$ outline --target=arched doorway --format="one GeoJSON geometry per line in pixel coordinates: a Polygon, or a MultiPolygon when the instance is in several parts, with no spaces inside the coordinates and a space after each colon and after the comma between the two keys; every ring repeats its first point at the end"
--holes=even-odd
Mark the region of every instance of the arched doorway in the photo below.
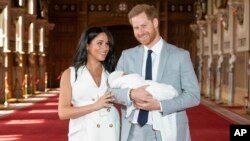
{"type": "Polygon", "coordinates": [[[138,41],[135,39],[132,28],[130,25],[112,25],[114,26],[109,26],[107,27],[110,31],[112,34],[114,38],[115,44],[115,54],[117,59],[119,59],[122,52],[124,50],[135,46],[138,45],[138,41]]]}

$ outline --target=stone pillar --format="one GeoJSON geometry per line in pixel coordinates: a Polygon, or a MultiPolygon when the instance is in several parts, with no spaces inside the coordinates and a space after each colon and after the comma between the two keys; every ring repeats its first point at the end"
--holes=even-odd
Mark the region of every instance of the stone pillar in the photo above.
{"type": "Polygon", "coordinates": [[[40,49],[42,43],[44,46],[44,42],[41,41],[41,38],[43,39],[43,37],[41,37],[41,33],[41,29],[47,24],[47,20],[45,19],[37,18],[35,22],[35,36],[36,34],[35,41],[35,49],[36,57],[35,55],[37,64],[36,62],[36,66],[35,75],[37,76],[34,76],[36,80],[35,83],[35,88],[36,92],[34,93],[40,93],[40,91],[43,91],[44,85],[44,71],[42,66],[44,63],[43,57],[41,56],[45,55],[44,52],[41,52],[40,49]]]}
{"type": "Polygon", "coordinates": [[[221,83],[222,83],[221,77],[222,73],[222,67],[221,69],[224,60],[223,53],[223,49],[222,51],[223,45],[223,28],[227,28],[227,22],[228,18],[227,13],[228,11],[224,9],[219,9],[218,14],[218,20],[217,24],[218,28],[217,27],[218,31],[217,31],[219,36],[218,45],[218,57],[216,69],[216,77],[215,94],[215,100],[220,103],[221,102],[222,94],[222,87],[221,83]]]}
{"type": "MultiPolygon", "coordinates": [[[[44,54],[46,55],[45,59],[46,61],[44,62],[48,62],[49,59],[47,55],[47,52],[49,52],[49,44],[50,34],[53,29],[54,29],[55,25],[54,23],[47,23],[45,26],[45,32],[44,47],[44,52],[45,52],[44,54]]],[[[48,65],[48,63],[46,63],[44,64],[45,68],[44,84],[45,85],[44,87],[44,91],[47,92],[49,91],[49,72],[47,67],[48,65]]]]}
{"type": "Polygon", "coordinates": [[[13,97],[18,99],[19,98],[23,98],[23,94],[24,86],[23,84],[24,76],[23,59],[23,54],[19,53],[20,52],[16,52],[12,55],[14,55],[14,64],[13,69],[14,67],[13,76],[13,97]]]}
{"type": "Polygon", "coordinates": [[[235,96],[235,64],[236,58],[235,51],[236,53],[235,46],[235,22],[234,11],[237,6],[237,2],[233,0],[229,0],[228,2],[229,8],[229,20],[230,26],[229,24],[230,38],[230,50],[229,52],[230,54],[228,71],[228,105],[232,105],[234,104],[235,96]]]}
{"type": "Polygon", "coordinates": [[[34,33],[34,23],[36,19],[36,15],[34,15],[26,13],[23,17],[24,17],[24,25],[25,29],[29,29],[24,31],[24,35],[25,35],[23,40],[25,44],[24,48],[25,52],[25,59],[26,63],[24,67],[25,67],[25,73],[27,84],[25,90],[26,88],[26,93],[30,96],[34,94],[35,92],[35,87],[34,89],[35,83],[34,77],[35,75],[35,63],[36,65],[35,57],[33,56],[37,55],[34,53],[34,39],[36,35],[34,33]]]}
{"type": "Polygon", "coordinates": [[[3,101],[5,109],[7,106],[8,108],[9,102],[8,104],[8,99],[10,98],[12,94],[9,86],[9,78],[7,70],[8,70],[9,62],[8,63],[9,57],[9,53],[7,52],[2,53],[4,54],[3,59],[4,57],[3,74],[3,91],[2,89],[3,95],[3,101]]]}
{"type": "Polygon", "coordinates": [[[1,42],[0,47],[0,104],[4,104],[4,108],[8,106],[8,99],[10,95],[9,91],[8,78],[7,70],[8,64],[8,60],[7,62],[8,56],[8,35],[8,17],[7,13],[8,11],[7,7],[9,4],[9,0],[1,0],[0,3],[0,27],[2,30],[0,34],[0,38],[1,42]]]}
{"type": "Polygon", "coordinates": [[[228,85],[228,104],[230,105],[234,104],[235,94],[235,65],[236,57],[234,53],[232,52],[230,52],[231,58],[230,56],[229,62],[228,77],[229,84],[228,85]]]}
{"type": "Polygon", "coordinates": [[[46,67],[45,63],[46,55],[41,53],[38,57],[39,61],[38,60],[39,64],[38,62],[38,68],[39,72],[38,73],[39,79],[41,83],[39,83],[38,88],[39,91],[44,91],[45,89],[45,77],[46,67]]]}
{"type": "Polygon", "coordinates": [[[212,15],[206,15],[207,29],[208,45],[208,56],[207,77],[207,85],[208,85],[207,87],[206,96],[209,98],[213,99],[213,95],[211,89],[212,91],[212,84],[213,86],[212,77],[213,77],[212,74],[212,67],[213,59],[212,55],[213,51],[213,38],[212,29],[213,31],[212,27],[212,23],[214,20],[214,16],[212,15]]]}
{"type": "Polygon", "coordinates": [[[197,23],[199,27],[199,43],[198,50],[197,54],[199,59],[198,70],[198,79],[201,92],[202,92],[202,91],[203,87],[202,89],[203,83],[202,85],[203,79],[202,73],[203,65],[203,56],[204,40],[204,36],[206,33],[205,29],[206,23],[204,20],[199,20],[201,21],[197,21],[197,23]]]}
{"type": "MultiPolygon", "coordinates": [[[[19,42],[17,42],[16,35],[16,30],[12,30],[13,33],[14,31],[14,35],[13,34],[11,35],[16,37],[12,37],[12,40],[13,38],[15,42],[14,46],[16,46],[11,50],[14,50],[14,52],[12,52],[13,56],[13,70],[12,77],[13,75],[12,84],[13,84],[12,87],[13,93],[12,97],[17,99],[25,97],[24,96],[24,75],[24,64],[23,66],[24,60],[24,53],[22,49],[20,49],[23,45],[23,35],[19,35],[19,42]],[[19,47],[19,50],[16,50],[17,45],[19,47]]],[[[23,34],[23,25],[22,27],[18,27],[17,28],[18,24],[19,17],[24,15],[25,11],[25,9],[20,7],[13,7],[10,9],[10,13],[12,21],[11,21],[12,23],[11,28],[15,28],[13,29],[20,28],[22,32],[17,34],[23,34]]],[[[22,20],[21,22],[23,22],[22,20]]]]}
{"type": "Polygon", "coordinates": [[[37,65],[36,54],[34,53],[29,53],[28,56],[28,74],[29,72],[28,81],[29,82],[28,89],[28,93],[33,94],[35,94],[36,89],[37,91],[36,84],[37,69],[37,65]]]}
{"type": "MultiPolygon", "coordinates": [[[[248,56],[249,57],[248,66],[248,93],[246,101],[246,111],[249,115],[250,113],[250,52],[248,56]]],[[[248,48],[249,51],[250,49],[250,14],[244,14],[246,15],[244,19],[244,22],[246,22],[246,37],[247,37],[246,41],[246,45],[248,48]]],[[[244,12],[249,13],[250,13],[250,1],[248,0],[244,0],[244,4],[246,5],[246,9],[245,9],[246,11],[244,12]]]]}
{"type": "Polygon", "coordinates": [[[247,81],[248,79],[248,91],[247,98],[246,96],[244,103],[245,101],[245,105],[244,105],[246,109],[246,113],[249,114],[250,114],[250,58],[248,61],[247,76],[248,74],[247,78],[248,77],[247,81]]]}
{"type": "Polygon", "coordinates": [[[220,103],[221,101],[221,93],[222,89],[221,82],[222,81],[221,78],[221,74],[222,70],[221,68],[223,61],[223,55],[221,54],[219,54],[219,57],[217,61],[216,72],[216,78],[215,93],[215,100],[220,103]]]}
{"type": "Polygon", "coordinates": [[[3,47],[0,47],[0,104],[4,103],[5,98],[5,94],[4,89],[5,89],[4,85],[5,71],[4,62],[4,58],[3,47]]]}

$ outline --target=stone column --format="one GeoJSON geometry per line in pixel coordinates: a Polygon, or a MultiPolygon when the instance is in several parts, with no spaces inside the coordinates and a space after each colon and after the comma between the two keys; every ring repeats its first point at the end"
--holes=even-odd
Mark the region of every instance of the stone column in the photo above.
{"type": "Polygon", "coordinates": [[[213,49],[213,38],[212,29],[213,31],[212,27],[212,23],[214,20],[214,16],[212,15],[206,15],[207,28],[208,46],[208,56],[207,77],[208,77],[207,80],[207,85],[208,85],[207,87],[206,96],[211,99],[213,99],[212,87],[213,84],[212,79],[213,75],[212,77],[212,71],[213,55],[212,57],[213,49]]]}
{"type": "Polygon", "coordinates": [[[234,13],[237,6],[237,2],[233,0],[229,0],[228,2],[229,8],[229,21],[230,41],[230,50],[229,52],[230,54],[228,71],[228,105],[232,105],[234,104],[235,96],[235,68],[236,54],[235,56],[236,51],[235,46],[235,20],[234,13]]]}
{"type": "Polygon", "coordinates": [[[23,54],[19,53],[20,52],[16,52],[12,55],[14,55],[14,65],[13,69],[14,67],[13,76],[13,97],[19,99],[19,98],[23,98],[23,94],[24,86],[23,84],[24,76],[23,59],[23,54]]]}
{"type": "Polygon", "coordinates": [[[203,83],[202,85],[203,79],[202,73],[203,65],[203,56],[204,40],[204,36],[206,33],[205,29],[206,23],[204,20],[199,20],[201,21],[197,21],[197,25],[199,26],[199,43],[198,50],[197,54],[199,59],[198,70],[198,79],[201,92],[202,92],[203,87],[202,89],[202,87],[203,83]]]}
{"type": "MultiPolygon", "coordinates": [[[[20,35],[19,43],[18,43],[15,35],[16,33],[17,35],[16,30],[12,30],[12,32],[14,32],[14,35],[12,34],[13,37],[12,38],[15,42],[14,46],[15,46],[12,50],[14,50],[13,55],[13,75],[12,86],[13,94],[13,98],[16,98],[17,100],[20,98],[24,98],[24,87],[23,83],[24,79],[24,67],[23,65],[24,61],[23,57],[24,53],[23,50],[16,50],[16,46],[19,46],[19,47],[23,46],[23,43],[21,39],[23,36],[24,35],[20,35]]],[[[18,25],[17,24],[19,17],[24,15],[25,11],[25,9],[20,7],[12,7],[10,10],[12,26],[11,28],[12,28],[16,29],[18,25]]],[[[21,28],[22,32],[21,34],[23,34],[23,27],[19,27],[17,28],[21,28]]]]}
{"type": "MultiPolygon", "coordinates": [[[[44,43],[45,47],[44,45],[45,50],[44,51],[46,55],[45,59],[46,61],[44,62],[48,62],[49,59],[47,55],[47,52],[49,52],[49,44],[50,34],[53,29],[54,29],[55,25],[54,23],[47,23],[45,26],[45,36],[44,43]]],[[[48,63],[46,63],[44,64],[45,68],[44,84],[45,82],[44,86],[45,85],[44,87],[44,91],[47,92],[49,91],[49,85],[48,87],[49,81],[49,72],[47,67],[48,65],[48,63]]]]}
{"type": "Polygon", "coordinates": [[[222,87],[221,82],[222,82],[221,78],[222,68],[221,69],[224,60],[223,53],[223,49],[222,51],[223,45],[223,28],[227,28],[227,22],[228,18],[227,13],[228,11],[224,9],[219,9],[218,14],[218,21],[217,25],[218,27],[218,31],[217,31],[219,36],[218,45],[218,57],[216,69],[216,77],[215,94],[215,100],[220,103],[221,101],[222,93],[221,95],[222,89],[222,87]]]}
{"type": "Polygon", "coordinates": [[[28,54],[28,73],[29,71],[28,82],[29,82],[28,89],[29,90],[28,93],[33,94],[35,94],[36,90],[37,90],[36,85],[37,68],[36,54],[31,52],[31,53],[28,54]]]}
{"type": "MultiPolygon", "coordinates": [[[[5,55],[4,54],[4,46],[3,39],[1,35],[3,35],[3,30],[0,34],[0,38],[1,42],[0,47],[0,104],[4,103],[5,99],[5,95],[4,88],[5,90],[4,83],[5,74],[4,59],[5,55]]],[[[0,27],[4,28],[3,25],[4,16],[2,15],[4,14],[3,9],[5,9],[8,4],[8,0],[2,0],[4,1],[0,1],[0,27]]]]}
{"type": "Polygon", "coordinates": [[[248,69],[247,67],[248,71],[247,69],[248,81],[248,91],[247,98],[246,96],[244,103],[245,101],[245,105],[244,105],[246,109],[246,113],[249,114],[250,114],[250,59],[249,57],[248,64],[248,69]]]}
{"type": "Polygon", "coordinates": [[[9,78],[7,70],[8,66],[8,62],[9,58],[8,52],[5,52],[4,55],[4,72],[5,70],[4,75],[4,106],[5,108],[8,107],[9,103],[8,104],[8,99],[9,99],[11,94],[10,91],[11,91],[9,85],[9,78]]]}
{"type": "Polygon", "coordinates": [[[37,75],[36,77],[39,81],[37,85],[36,83],[36,87],[39,92],[44,91],[45,87],[45,83],[44,78],[45,78],[46,66],[45,62],[46,56],[45,51],[44,53],[45,45],[44,38],[46,38],[44,33],[46,29],[45,28],[48,23],[49,22],[45,19],[37,19],[36,22],[36,33],[38,33],[38,37],[36,41],[38,46],[36,47],[38,47],[37,51],[38,51],[37,57],[38,61],[37,65],[37,75]],[[41,45],[43,45],[43,50],[40,50],[41,45]],[[41,29],[43,28],[43,33],[41,33],[41,29]],[[40,40],[43,39],[43,41],[40,40]],[[44,37],[41,37],[42,36],[44,37]]]}
{"type": "Polygon", "coordinates": [[[40,53],[38,57],[39,61],[38,62],[39,73],[38,76],[39,74],[39,79],[41,83],[39,83],[38,88],[39,91],[44,91],[45,89],[45,78],[46,66],[45,64],[46,60],[45,62],[46,56],[46,55],[42,53],[40,53]]]}
{"type": "Polygon", "coordinates": [[[8,75],[7,71],[8,65],[8,51],[9,53],[8,46],[8,24],[8,17],[7,12],[9,11],[7,7],[9,4],[9,0],[1,0],[0,3],[0,15],[1,13],[0,20],[0,25],[2,29],[2,31],[0,37],[1,42],[0,47],[0,104],[4,104],[4,107],[8,107],[8,99],[10,96],[10,91],[8,83],[8,75]],[[2,35],[4,36],[1,36],[2,35]]]}
{"type": "Polygon", "coordinates": [[[4,85],[5,71],[4,62],[4,58],[3,47],[0,47],[0,104],[4,103],[5,99],[5,94],[4,89],[5,89],[4,85]]]}
{"type": "Polygon", "coordinates": [[[34,15],[26,13],[24,16],[24,27],[29,30],[24,31],[24,35],[25,34],[23,41],[24,40],[26,46],[24,46],[25,48],[26,58],[25,58],[27,63],[25,65],[25,75],[28,83],[27,84],[26,88],[25,88],[28,95],[30,96],[34,94],[35,92],[35,77],[34,79],[35,73],[35,67],[36,61],[34,56],[36,55],[34,52],[34,39],[36,35],[34,33],[34,28],[35,30],[34,23],[36,19],[36,15],[34,15]],[[33,30],[29,28],[33,26],[33,30]]]}
{"type": "MultiPolygon", "coordinates": [[[[250,50],[250,14],[245,14],[246,16],[244,17],[244,21],[246,24],[246,46],[248,46],[248,50],[250,50]]],[[[250,51],[248,57],[249,57],[248,66],[248,93],[246,101],[246,110],[249,115],[250,113],[250,51]]],[[[250,13],[250,1],[248,0],[244,0],[244,4],[246,5],[246,9],[245,9],[246,11],[244,12],[249,13],[250,13]]]]}

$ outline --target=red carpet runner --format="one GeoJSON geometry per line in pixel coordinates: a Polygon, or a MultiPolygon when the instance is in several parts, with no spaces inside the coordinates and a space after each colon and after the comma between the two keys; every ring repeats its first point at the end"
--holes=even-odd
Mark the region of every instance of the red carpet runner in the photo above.
{"type": "Polygon", "coordinates": [[[206,107],[202,105],[199,105],[199,106],[192,108],[188,110],[189,121],[190,125],[190,129],[192,141],[229,141],[229,128],[230,124],[233,124],[234,122],[227,119],[216,113],[212,111],[206,107]]]}
{"type": "MultiPolygon", "coordinates": [[[[45,100],[38,102],[33,105],[17,111],[9,115],[0,118],[0,141],[67,141],[67,130],[68,122],[67,120],[63,121],[58,119],[57,109],[58,103],[58,97],[56,96],[51,96],[46,100],[45,100]]],[[[52,94],[47,94],[50,95],[52,94]]],[[[49,96],[44,96],[47,97],[49,96]]]]}
{"type": "MultiPolygon", "coordinates": [[[[40,101],[31,106],[21,109],[13,113],[3,117],[0,117],[0,141],[67,141],[68,120],[62,121],[58,119],[57,110],[57,104],[58,100],[57,96],[51,96],[46,100],[40,101]]],[[[189,118],[191,131],[192,141],[229,141],[229,126],[232,122],[213,112],[205,107],[201,105],[197,107],[191,108],[188,112],[189,118]]]]}

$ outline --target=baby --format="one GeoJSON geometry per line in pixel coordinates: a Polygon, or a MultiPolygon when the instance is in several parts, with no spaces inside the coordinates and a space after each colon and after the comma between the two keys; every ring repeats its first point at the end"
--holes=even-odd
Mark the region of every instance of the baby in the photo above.
{"type": "MultiPolygon", "coordinates": [[[[145,80],[144,78],[137,74],[127,74],[122,71],[113,71],[109,76],[108,81],[110,88],[126,88],[133,89],[137,88],[141,86],[148,85],[148,87],[146,87],[146,91],[147,91],[152,95],[154,99],[156,99],[160,101],[168,99],[172,99],[178,95],[178,93],[171,85],[167,85],[162,83],[158,83],[151,80],[145,80]]],[[[176,113],[171,114],[166,116],[162,116],[162,114],[158,111],[152,111],[153,127],[155,130],[159,130],[161,133],[162,139],[175,140],[176,138],[176,127],[175,123],[176,119],[176,113]]],[[[134,109],[136,109],[132,103],[132,105],[128,107],[127,106],[126,117],[129,117],[131,113],[134,109]]]]}

